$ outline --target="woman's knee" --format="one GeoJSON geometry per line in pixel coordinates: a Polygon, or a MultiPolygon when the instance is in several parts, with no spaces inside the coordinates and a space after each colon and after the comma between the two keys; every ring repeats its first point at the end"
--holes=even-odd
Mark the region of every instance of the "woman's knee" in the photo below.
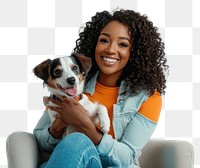
{"type": "Polygon", "coordinates": [[[79,165],[79,167],[94,167],[96,168],[101,167],[101,162],[97,151],[95,146],[91,140],[84,134],[80,133],[72,133],[61,140],[57,145],[48,162],[48,166],[47,167],[50,165],[58,164],[61,165],[65,165],[62,167],[74,167],[74,165],[79,165]]]}
{"type": "Polygon", "coordinates": [[[96,148],[95,147],[93,143],[85,134],[76,132],[77,133],[73,133],[68,135],[61,140],[57,146],[57,147],[66,148],[68,149],[66,150],[70,150],[70,149],[74,151],[74,152],[77,151],[81,151],[79,150],[84,149],[88,147],[89,146],[96,148]]]}

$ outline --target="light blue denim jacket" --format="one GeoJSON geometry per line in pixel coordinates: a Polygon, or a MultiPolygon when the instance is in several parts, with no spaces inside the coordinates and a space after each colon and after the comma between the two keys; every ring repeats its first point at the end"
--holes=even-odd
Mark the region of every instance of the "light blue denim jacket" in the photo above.
{"type": "MultiPolygon", "coordinates": [[[[113,105],[113,121],[111,122],[113,125],[115,135],[115,139],[112,138],[112,136],[105,133],[99,145],[96,147],[98,151],[102,161],[103,167],[135,168],[139,167],[138,158],[144,145],[148,142],[153,133],[155,129],[157,124],[139,113],[138,112],[143,102],[149,98],[149,95],[144,91],[139,92],[137,95],[133,96],[128,95],[124,96],[120,94],[124,91],[124,83],[122,80],[118,96],[117,103],[113,105]]],[[[47,113],[45,111],[44,113],[34,130],[34,133],[42,148],[48,152],[52,152],[59,140],[53,138],[50,134],[48,130],[50,126],[50,119],[47,113]]],[[[92,95],[94,94],[98,72],[88,83],[84,91],[92,95]]]]}

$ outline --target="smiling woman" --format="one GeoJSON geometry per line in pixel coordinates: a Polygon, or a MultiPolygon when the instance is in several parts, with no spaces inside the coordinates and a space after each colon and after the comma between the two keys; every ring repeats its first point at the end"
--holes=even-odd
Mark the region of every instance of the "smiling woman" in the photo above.
{"type": "MultiPolygon", "coordinates": [[[[104,132],[96,125],[92,121],[81,104],[75,100],[66,98],[63,102],[49,98],[50,102],[53,102],[56,106],[55,110],[59,115],[51,125],[48,115],[45,112],[34,130],[34,134],[41,149],[52,153],[50,159],[40,166],[48,168],[58,166],[62,168],[71,167],[85,167],[89,168],[116,167],[139,167],[138,157],[141,151],[152,135],[157,125],[162,105],[162,101],[161,94],[165,93],[166,84],[165,73],[168,69],[164,51],[164,44],[159,34],[151,21],[149,21],[146,15],[142,15],[131,10],[118,10],[111,14],[107,11],[99,12],[88,21],[80,33],[74,49],[74,54],[82,54],[92,59],[92,66],[86,77],[86,85],[83,91],[93,103],[98,102],[104,105],[107,110],[111,125],[109,133],[104,132]],[[75,126],[78,133],[72,133],[63,138],[62,135],[63,131],[69,124],[75,126]]],[[[103,118],[100,114],[98,117],[103,118]]]]}

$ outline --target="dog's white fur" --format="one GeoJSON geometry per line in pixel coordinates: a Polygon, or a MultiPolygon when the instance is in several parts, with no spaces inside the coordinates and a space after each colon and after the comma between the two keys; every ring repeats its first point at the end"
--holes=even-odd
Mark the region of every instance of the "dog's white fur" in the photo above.
{"type": "MultiPolygon", "coordinates": [[[[101,127],[101,131],[106,133],[109,131],[110,127],[110,122],[107,111],[106,107],[96,102],[95,103],[91,102],[85,94],[83,94],[85,79],[81,80],[80,74],[76,74],[72,69],[72,66],[75,64],[71,57],[65,56],[67,57],[63,57],[59,58],[61,64],[56,68],[61,68],[62,70],[62,76],[53,80],[51,79],[56,87],[48,86],[48,82],[44,84],[48,89],[49,92],[53,95],[57,95],[61,96],[72,97],[71,96],[60,90],[57,86],[57,84],[63,88],[66,88],[71,87],[69,83],[66,82],[68,78],[72,77],[75,79],[75,83],[73,87],[75,86],[76,88],[76,96],[82,95],[82,99],[78,101],[88,112],[91,119],[94,123],[95,125],[99,125],[101,127]]],[[[58,113],[49,109],[48,108],[48,112],[52,123],[55,119],[55,115],[58,113]]],[[[74,132],[74,130],[73,126],[68,126],[65,133],[64,134],[66,135],[70,133],[74,132]]],[[[35,75],[41,78],[37,73],[38,69],[39,67],[40,69],[40,65],[38,65],[34,70],[35,75]]],[[[52,106],[56,105],[51,102],[50,101],[48,105],[52,106]]],[[[45,98],[43,103],[47,105],[47,100],[45,98]]],[[[48,70],[49,74],[50,73],[49,71],[51,70],[48,70]]]]}

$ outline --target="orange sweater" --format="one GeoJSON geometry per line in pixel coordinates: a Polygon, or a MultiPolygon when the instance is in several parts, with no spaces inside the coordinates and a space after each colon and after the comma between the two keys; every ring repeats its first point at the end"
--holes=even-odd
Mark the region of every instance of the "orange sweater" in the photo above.
{"type": "MultiPolygon", "coordinates": [[[[94,95],[92,97],[90,94],[86,93],[90,101],[94,102],[96,101],[102,104],[107,108],[109,117],[111,122],[111,125],[109,133],[111,135],[114,137],[114,132],[112,123],[113,113],[113,104],[116,104],[118,95],[119,87],[107,87],[102,85],[98,82],[97,81],[94,95]]],[[[153,121],[156,122],[158,121],[161,109],[162,102],[160,94],[157,92],[156,92],[146,100],[141,106],[139,110],[139,113],[147,118],[148,118],[153,121]]]]}

